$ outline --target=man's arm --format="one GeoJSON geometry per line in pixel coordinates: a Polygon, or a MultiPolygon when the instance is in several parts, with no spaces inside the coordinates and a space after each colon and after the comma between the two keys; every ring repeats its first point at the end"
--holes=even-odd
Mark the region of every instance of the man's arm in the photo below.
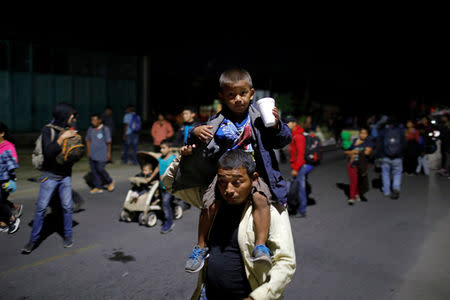
{"type": "Polygon", "coordinates": [[[266,282],[251,292],[249,297],[256,300],[263,299],[280,299],[287,285],[291,281],[296,269],[296,261],[294,245],[290,223],[287,211],[285,210],[280,214],[275,207],[271,207],[271,222],[268,241],[267,244],[273,254],[272,259],[272,267],[268,274],[266,282]]]}

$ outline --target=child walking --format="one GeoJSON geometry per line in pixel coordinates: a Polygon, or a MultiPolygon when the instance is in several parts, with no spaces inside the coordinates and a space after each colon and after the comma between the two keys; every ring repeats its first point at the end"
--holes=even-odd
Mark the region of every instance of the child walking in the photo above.
{"type": "MultiPolygon", "coordinates": [[[[280,173],[274,150],[283,148],[291,142],[291,132],[287,125],[280,121],[278,109],[274,107],[273,112],[277,123],[272,127],[266,128],[256,107],[251,105],[255,92],[250,74],[245,69],[229,69],[222,73],[219,80],[220,89],[219,94],[224,109],[209,120],[207,124],[195,127],[189,135],[186,146],[182,147],[182,156],[192,154],[196,146],[205,143],[214,144],[212,148],[219,149],[213,156],[218,159],[224,152],[234,149],[241,149],[251,154],[257,164],[257,171],[267,184],[269,195],[265,194],[262,188],[255,187],[253,194],[253,214],[255,229],[255,246],[252,252],[252,260],[271,263],[270,252],[266,245],[270,221],[270,201],[277,200],[285,205],[287,198],[286,183],[280,173]],[[217,122],[217,118],[221,121],[216,131],[212,132],[212,122],[217,122]]],[[[208,256],[207,236],[216,212],[220,205],[216,197],[210,197],[215,190],[216,184],[221,185],[220,181],[215,178],[208,188],[203,197],[203,206],[200,214],[198,232],[198,241],[185,265],[185,272],[197,272],[203,267],[204,261],[208,256]]]]}
{"type": "MultiPolygon", "coordinates": [[[[15,169],[18,168],[18,159],[15,147],[12,139],[8,132],[8,128],[4,123],[0,122],[0,220],[3,224],[0,227],[0,232],[7,232],[11,234],[15,233],[19,228],[20,220],[17,214],[13,214],[14,205],[8,200],[8,196],[16,190],[16,178],[15,169]]],[[[21,211],[22,207],[21,205],[16,207],[21,211]]]]}

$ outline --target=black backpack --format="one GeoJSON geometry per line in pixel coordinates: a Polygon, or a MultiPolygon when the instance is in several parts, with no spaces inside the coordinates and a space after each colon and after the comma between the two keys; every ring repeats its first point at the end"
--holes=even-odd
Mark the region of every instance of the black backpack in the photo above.
{"type": "Polygon", "coordinates": [[[305,162],[310,165],[317,165],[320,163],[322,156],[321,146],[321,142],[319,138],[313,134],[310,134],[304,133],[305,139],[305,162]]]}
{"type": "Polygon", "coordinates": [[[400,157],[402,153],[402,136],[403,132],[398,128],[387,128],[385,131],[383,139],[383,149],[384,153],[386,156],[391,158],[400,157]]]}

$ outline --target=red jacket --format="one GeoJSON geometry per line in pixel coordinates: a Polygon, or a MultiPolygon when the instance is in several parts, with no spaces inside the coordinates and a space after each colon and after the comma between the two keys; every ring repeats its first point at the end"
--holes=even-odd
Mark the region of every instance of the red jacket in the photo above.
{"type": "Polygon", "coordinates": [[[296,171],[299,171],[300,169],[305,163],[304,154],[305,156],[305,136],[303,135],[304,129],[297,125],[293,131],[292,132],[292,141],[290,145],[290,158],[291,168],[296,171]]]}

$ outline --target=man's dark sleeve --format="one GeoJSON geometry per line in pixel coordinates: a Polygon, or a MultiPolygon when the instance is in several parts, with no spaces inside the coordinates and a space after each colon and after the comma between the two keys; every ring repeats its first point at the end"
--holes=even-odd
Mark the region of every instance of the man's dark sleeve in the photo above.
{"type": "Polygon", "coordinates": [[[48,127],[43,128],[42,137],[42,147],[45,160],[46,159],[54,159],[62,150],[61,146],[59,145],[58,145],[57,141],[59,134],[57,131],[48,127]],[[53,141],[51,140],[52,134],[52,129],[53,131],[53,141]]]}

